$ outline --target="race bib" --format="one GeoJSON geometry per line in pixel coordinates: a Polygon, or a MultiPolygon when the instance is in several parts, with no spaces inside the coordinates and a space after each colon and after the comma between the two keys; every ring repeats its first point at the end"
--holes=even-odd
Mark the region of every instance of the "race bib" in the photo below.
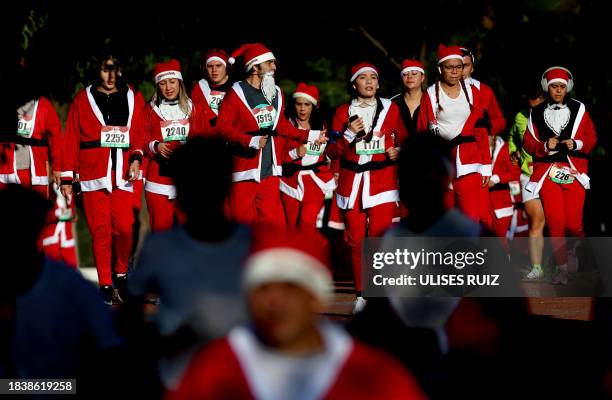
{"type": "Polygon", "coordinates": [[[17,135],[30,138],[32,135],[34,127],[34,120],[31,115],[25,115],[18,119],[17,128],[17,135]]]}
{"type": "Polygon", "coordinates": [[[317,144],[315,142],[311,142],[309,141],[306,145],[307,151],[306,149],[306,154],[309,155],[316,156],[320,156],[324,152],[327,143],[317,144]]]}
{"type": "Polygon", "coordinates": [[[221,105],[223,99],[225,95],[225,92],[218,91],[212,90],[210,96],[210,101],[209,105],[212,110],[216,113],[218,113],[218,111],[221,105]]]}
{"type": "Polygon", "coordinates": [[[370,141],[371,142],[367,143],[363,140],[356,143],[356,154],[360,155],[385,154],[385,136],[377,137],[375,133],[370,141]]]}
{"type": "Polygon", "coordinates": [[[186,141],[189,133],[189,119],[184,119],[180,120],[162,121],[160,123],[161,133],[163,138],[163,142],[180,141],[186,141]]]}
{"type": "Polygon", "coordinates": [[[123,126],[103,126],[101,132],[101,147],[116,148],[130,148],[129,127],[123,126]]]}
{"type": "Polygon", "coordinates": [[[570,184],[574,182],[576,171],[571,169],[567,166],[561,166],[555,163],[551,168],[549,172],[549,178],[554,182],[560,184],[570,184]]]}
{"type": "Polygon", "coordinates": [[[252,112],[256,119],[258,125],[260,129],[267,128],[271,128],[274,124],[275,117],[276,115],[276,111],[272,105],[261,104],[252,109],[252,112]]]}

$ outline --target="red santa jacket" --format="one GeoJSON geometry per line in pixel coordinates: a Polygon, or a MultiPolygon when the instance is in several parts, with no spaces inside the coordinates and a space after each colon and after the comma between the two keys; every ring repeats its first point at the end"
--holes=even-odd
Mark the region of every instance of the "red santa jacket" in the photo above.
{"type": "Polygon", "coordinates": [[[202,78],[193,88],[191,94],[191,98],[193,102],[197,107],[202,108],[206,117],[203,121],[206,125],[206,131],[208,131],[212,134],[218,134],[217,123],[219,110],[224,97],[226,93],[218,91],[212,90],[207,80],[202,78]],[[212,104],[214,108],[211,107],[212,104]]]}
{"type": "Polygon", "coordinates": [[[524,135],[524,147],[526,151],[533,155],[533,173],[526,187],[526,190],[537,194],[554,163],[561,163],[568,166],[575,171],[575,179],[586,189],[590,189],[590,179],[586,173],[588,166],[588,158],[589,154],[597,142],[596,132],[591,119],[584,104],[574,99],[568,99],[567,104],[571,114],[569,121],[560,134],[555,133],[544,120],[544,113],[548,105],[546,101],[531,111],[527,129],[524,135]],[[567,152],[549,151],[545,143],[552,137],[557,137],[561,141],[568,138],[574,139],[576,145],[574,151],[567,152]]]}
{"type": "Polygon", "coordinates": [[[32,185],[48,185],[47,160],[51,165],[51,169],[60,171],[60,159],[62,143],[62,129],[58,115],[50,101],[46,97],[41,97],[34,103],[33,115],[24,117],[23,121],[18,122],[24,126],[20,135],[13,133],[0,137],[0,183],[20,183],[16,172],[15,143],[30,144],[30,170],[32,178],[32,185]]]}
{"type": "MultiPolygon", "coordinates": [[[[468,96],[472,103],[471,112],[465,123],[461,132],[452,142],[459,144],[454,145],[452,149],[451,158],[455,163],[456,178],[472,173],[479,173],[484,176],[490,176],[492,168],[488,140],[485,130],[475,128],[476,122],[483,116],[482,101],[480,92],[472,89],[472,85],[466,85],[466,89],[468,96]]],[[[422,96],[421,103],[421,109],[417,125],[419,132],[429,131],[431,125],[437,125],[437,120],[438,108],[436,98],[436,90],[435,86],[440,84],[436,83],[428,88],[425,95],[422,96]]]]}
{"type": "MultiPolygon", "coordinates": [[[[236,82],[226,94],[222,103],[217,124],[219,135],[228,141],[234,152],[234,172],[232,178],[234,182],[249,180],[260,181],[261,155],[261,151],[249,146],[255,136],[248,133],[259,131],[259,125],[247,102],[239,82],[236,82]]],[[[285,139],[293,139],[305,144],[308,140],[314,141],[319,137],[320,131],[307,131],[296,128],[284,117],[284,97],[281,91],[277,86],[278,108],[272,129],[278,134],[272,137],[273,176],[282,176],[282,163],[288,160],[285,148],[287,144],[285,139]]]]}
{"type": "MultiPolygon", "coordinates": [[[[396,165],[389,160],[386,153],[365,155],[366,154],[357,154],[355,136],[348,128],[349,110],[350,104],[343,104],[337,108],[332,124],[332,130],[344,133],[342,137],[333,145],[328,146],[328,155],[333,159],[340,159],[340,170],[338,186],[336,190],[336,202],[340,209],[351,209],[355,206],[357,198],[360,194],[363,208],[370,208],[380,204],[399,201],[396,165]],[[361,182],[363,180],[363,190],[359,190],[361,182]]],[[[382,98],[377,98],[379,115],[376,125],[372,127],[375,136],[384,141],[384,151],[390,147],[399,147],[407,137],[407,132],[400,115],[398,106],[389,100],[382,98]]]]}
{"type": "MultiPolygon", "coordinates": [[[[412,377],[401,364],[387,355],[351,339],[345,332],[335,334],[326,342],[326,363],[313,374],[310,387],[305,387],[301,390],[309,390],[310,398],[334,400],[332,399],[424,399],[425,396],[412,377]]],[[[250,399],[273,398],[266,380],[265,368],[258,364],[257,345],[253,343],[254,335],[247,332],[245,328],[240,327],[232,330],[227,338],[213,342],[195,355],[190,366],[177,391],[168,394],[167,400],[198,399],[250,399]]]]}
{"type": "Polygon", "coordinates": [[[479,91],[482,101],[482,108],[487,111],[491,125],[489,134],[494,135],[498,135],[504,131],[506,127],[506,122],[504,116],[498,103],[495,95],[491,87],[471,77],[469,80],[472,86],[479,91]]]}
{"type": "MultiPolygon", "coordinates": [[[[92,191],[104,189],[112,192],[111,161],[111,152],[109,147],[100,147],[99,143],[102,137],[102,130],[105,126],[103,117],[90,91],[91,86],[78,93],[75,97],[70,109],[66,126],[62,159],[62,178],[73,178],[78,172],[82,191],[92,191]]],[[[143,155],[144,134],[143,129],[143,119],[144,101],[141,94],[129,88],[127,94],[129,109],[128,125],[129,129],[129,148],[124,149],[118,148],[115,173],[116,186],[120,189],[133,192],[133,183],[126,180],[129,167],[129,157],[136,153],[143,155]]]]}
{"type": "MultiPolygon", "coordinates": [[[[145,154],[149,160],[147,164],[145,190],[151,192],[167,196],[170,198],[176,198],[176,191],[173,185],[172,178],[162,172],[160,175],[160,165],[163,170],[164,161],[156,150],[156,146],[157,142],[164,142],[161,124],[165,120],[161,114],[158,107],[152,103],[145,105],[144,118],[145,154]]],[[[190,103],[191,113],[188,120],[189,126],[188,137],[216,135],[207,123],[207,119],[210,115],[206,111],[201,104],[190,103]]],[[[183,143],[180,141],[167,141],[173,149],[177,148],[183,143]]],[[[171,129],[170,126],[164,129],[171,129]]]]}
{"type": "Polygon", "coordinates": [[[283,176],[280,181],[280,190],[287,195],[302,202],[304,196],[305,188],[303,180],[305,176],[309,176],[324,194],[333,192],[336,186],[335,181],[329,167],[325,153],[326,144],[317,145],[313,142],[307,142],[307,152],[304,157],[293,160],[297,155],[296,148],[302,144],[297,141],[293,140],[287,140],[287,146],[289,149],[288,155],[292,160],[284,165],[283,176]]]}
{"type": "Polygon", "coordinates": [[[493,167],[491,180],[496,184],[489,187],[489,203],[497,218],[511,217],[514,212],[514,208],[513,199],[511,195],[509,186],[510,182],[518,183],[520,176],[520,168],[516,165],[512,165],[510,158],[509,149],[507,144],[501,137],[497,136],[494,152],[492,154],[493,167]]]}

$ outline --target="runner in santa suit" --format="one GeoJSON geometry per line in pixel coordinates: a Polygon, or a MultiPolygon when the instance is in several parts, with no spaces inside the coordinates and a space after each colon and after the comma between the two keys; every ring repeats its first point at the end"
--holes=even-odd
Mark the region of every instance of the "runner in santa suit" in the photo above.
{"type": "Polygon", "coordinates": [[[133,205],[133,183],[139,176],[143,150],[143,118],[144,102],[141,94],[136,92],[121,80],[121,66],[116,56],[107,53],[95,61],[94,67],[97,71],[97,82],[76,94],[70,109],[66,126],[62,159],[61,175],[62,179],[61,191],[68,199],[72,194],[72,185],[78,172],[85,213],[92,238],[94,257],[98,273],[99,284],[106,303],[111,303],[114,294],[112,274],[116,273],[116,281],[119,292],[124,292],[127,279],[128,260],[132,243],[133,205]]]}
{"type": "Polygon", "coordinates": [[[258,250],[248,259],[243,284],[245,288],[252,322],[232,329],[226,337],[211,343],[195,355],[178,389],[167,396],[168,400],[197,399],[412,399],[425,399],[424,394],[412,376],[398,361],[351,338],[344,330],[330,322],[323,321],[319,315],[331,298],[333,287],[325,259],[303,240],[304,232],[301,237],[297,235],[290,240],[283,240],[258,250]]]}
{"type": "Polygon", "coordinates": [[[476,123],[483,115],[480,92],[464,82],[461,75],[463,67],[463,58],[459,46],[446,46],[441,44],[438,49],[438,69],[440,73],[440,80],[429,87],[426,94],[422,99],[422,111],[419,115],[418,131],[429,131],[445,140],[452,147],[451,158],[454,162],[456,175],[452,182],[453,189],[454,203],[464,214],[476,221],[480,221],[480,189],[487,186],[491,175],[491,156],[486,132],[475,127],[476,123]]]}
{"type": "MultiPolygon", "coordinates": [[[[475,57],[472,51],[465,47],[461,47],[464,66],[462,76],[465,82],[480,93],[483,112],[483,117],[476,122],[476,128],[485,130],[487,135],[498,135],[504,131],[506,126],[506,122],[494,93],[491,87],[471,76],[474,70],[475,57]]],[[[488,203],[490,197],[487,188],[483,187],[480,192],[481,214],[481,221],[490,231],[495,232],[497,223],[488,211],[491,207],[488,203]]]]}
{"type": "Polygon", "coordinates": [[[53,175],[54,182],[59,183],[60,159],[62,140],[62,127],[56,111],[51,102],[45,97],[39,94],[27,65],[23,60],[23,65],[19,65],[18,72],[21,76],[15,78],[22,84],[16,95],[18,104],[16,130],[10,133],[4,132],[0,134],[0,190],[5,184],[14,183],[26,186],[48,198],[49,175],[53,175]]]}
{"type": "MultiPolygon", "coordinates": [[[[287,228],[292,229],[299,225],[303,225],[320,228],[322,224],[325,197],[331,195],[336,186],[334,178],[329,169],[328,161],[324,153],[326,144],[318,145],[311,143],[304,145],[296,141],[289,141],[289,147],[298,146],[290,151],[296,151],[301,158],[283,165],[283,176],[280,183],[281,197],[287,220],[287,228]]],[[[315,85],[309,86],[304,83],[299,83],[293,95],[294,102],[290,102],[287,113],[289,121],[295,126],[303,130],[317,129],[321,130],[325,129],[325,124],[319,113],[319,92],[315,85]]]]}
{"type": "Polygon", "coordinates": [[[191,99],[197,108],[204,107],[205,110],[210,110],[208,123],[216,135],[217,132],[216,127],[219,110],[224,97],[227,91],[231,88],[232,84],[228,69],[228,55],[223,49],[211,49],[202,56],[201,63],[201,70],[204,76],[193,88],[191,94],[191,99]]]}
{"type": "MultiPolygon", "coordinates": [[[[145,151],[149,160],[146,174],[147,178],[144,188],[149,214],[150,225],[153,232],[158,232],[171,228],[175,222],[183,223],[183,217],[175,205],[176,192],[167,163],[173,152],[189,138],[199,135],[210,134],[212,128],[204,129],[209,126],[203,123],[208,116],[202,104],[196,105],[189,99],[182,77],[180,63],[176,60],[171,60],[167,62],[157,64],[154,71],[156,90],[144,113],[145,151]]],[[[207,113],[214,114],[209,109],[207,113]]]]}
{"type": "Polygon", "coordinates": [[[554,284],[567,284],[569,272],[573,272],[568,267],[565,235],[576,237],[583,237],[583,209],[586,189],[590,188],[590,179],[587,175],[589,153],[595,146],[597,139],[595,129],[589,114],[584,104],[566,95],[573,89],[573,77],[570,71],[562,67],[551,67],[545,71],[542,77],[542,87],[548,94],[548,100],[531,110],[527,131],[524,136],[524,146],[526,151],[533,155],[533,172],[526,190],[534,194],[539,194],[544,210],[545,217],[554,251],[558,272],[553,279],[554,284]]]}
{"type": "Polygon", "coordinates": [[[381,236],[398,213],[398,204],[399,200],[395,162],[399,154],[399,147],[407,135],[406,129],[401,119],[399,108],[391,101],[380,97],[376,94],[379,87],[378,71],[373,65],[363,62],[352,67],[350,81],[354,90],[351,102],[338,107],[333,120],[332,129],[343,133],[343,137],[328,147],[328,155],[333,159],[340,159],[340,171],[336,199],[337,205],[342,211],[345,228],[345,238],[351,250],[351,262],[355,279],[356,297],[354,312],[360,311],[365,305],[365,301],[361,294],[362,287],[361,270],[361,243],[366,236],[381,236]]]}
{"type": "Polygon", "coordinates": [[[41,233],[42,249],[45,255],[50,258],[62,262],[71,267],[77,268],[77,258],[75,242],[73,231],[73,223],[76,219],[76,208],[72,197],[68,200],[61,194],[59,186],[53,182],[50,189],[53,190],[49,197],[53,202],[53,207],[48,215],[41,233]]]}
{"type": "Polygon", "coordinates": [[[498,136],[488,136],[489,140],[492,160],[492,175],[488,185],[489,207],[490,220],[492,221],[492,233],[498,237],[503,238],[503,244],[507,246],[505,239],[507,233],[515,210],[510,185],[517,187],[519,186],[520,169],[511,163],[508,146],[504,140],[498,136]]]}
{"type": "Polygon", "coordinates": [[[279,178],[282,174],[282,162],[288,160],[286,148],[288,139],[296,140],[301,143],[314,142],[318,144],[327,142],[324,132],[316,130],[302,130],[293,126],[284,115],[285,100],[280,88],[274,84],[274,75],[276,68],[274,55],[260,43],[243,45],[235,51],[228,61],[233,64],[236,57],[243,56],[247,76],[245,80],[235,82],[224,98],[217,123],[218,133],[231,145],[234,155],[234,164],[233,183],[228,202],[228,214],[232,220],[245,224],[260,223],[282,226],[286,225],[285,218],[280,197],[279,178]]]}
{"type": "Polygon", "coordinates": [[[391,98],[399,107],[401,116],[405,126],[409,134],[417,133],[417,124],[423,92],[422,86],[424,81],[425,74],[424,65],[418,60],[407,59],[402,62],[402,69],[400,74],[404,87],[404,92],[391,98]]]}

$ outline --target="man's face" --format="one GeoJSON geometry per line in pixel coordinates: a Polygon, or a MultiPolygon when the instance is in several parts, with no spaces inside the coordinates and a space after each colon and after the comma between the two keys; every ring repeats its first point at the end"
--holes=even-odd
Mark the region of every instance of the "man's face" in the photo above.
{"type": "Polygon", "coordinates": [[[405,88],[408,89],[421,88],[424,78],[424,74],[418,71],[409,71],[402,74],[402,80],[405,88]]]}
{"type": "Polygon", "coordinates": [[[371,71],[366,71],[358,76],[354,81],[354,85],[355,89],[360,97],[365,98],[371,98],[375,96],[378,88],[378,75],[371,71]]]}
{"type": "Polygon", "coordinates": [[[473,72],[473,62],[471,57],[469,56],[464,56],[463,59],[463,63],[464,67],[463,68],[462,77],[464,80],[470,77],[473,72]]]}
{"type": "Polygon", "coordinates": [[[248,300],[250,312],[256,331],[266,344],[273,347],[282,347],[292,343],[306,332],[315,324],[318,317],[315,313],[322,311],[321,303],[308,291],[297,285],[290,283],[268,283],[255,288],[249,293],[248,300]]]}
{"type": "Polygon", "coordinates": [[[270,60],[265,62],[264,62],[253,68],[256,68],[257,73],[262,75],[269,72],[275,72],[276,70],[276,64],[275,60],[270,60]]]}
{"type": "Polygon", "coordinates": [[[166,100],[173,100],[177,99],[180,93],[180,83],[178,79],[174,78],[166,79],[159,82],[158,85],[161,93],[166,100]]]}
{"type": "Polygon", "coordinates": [[[463,61],[456,59],[450,59],[443,62],[440,66],[442,76],[442,80],[449,85],[453,85],[457,84],[462,76],[463,68],[463,61]]]}
{"type": "Polygon", "coordinates": [[[548,91],[549,95],[553,102],[559,104],[563,102],[563,100],[567,93],[567,87],[565,84],[561,83],[553,83],[548,86],[548,91]]]}
{"type": "Polygon", "coordinates": [[[114,90],[116,87],[117,79],[120,72],[120,68],[116,64],[115,60],[110,59],[105,61],[101,66],[99,76],[101,85],[105,90],[110,91],[114,90]]]}
{"type": "Polygon", "coordinates": [[[226,79],[227,75],[226,65],[221,62],[217,60],[213,60],[206,64],[206,71],[209,82],[215,85],[221,84],[226,79]]]}

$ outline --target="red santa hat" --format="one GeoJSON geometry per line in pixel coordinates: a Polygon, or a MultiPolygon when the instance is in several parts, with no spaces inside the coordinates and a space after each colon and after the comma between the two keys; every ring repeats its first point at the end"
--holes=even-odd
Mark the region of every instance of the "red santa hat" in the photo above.
{"type": "Polygon", "coordinates": [[[357,77],[363,73],[368,72],[374,72],[378,77],[379,73],[377,69],[374,65],[366,62],[361,62],[361,63],[354,65],[351,69],[351,75],[350,82],[353,82],[357,77]]]}
{"type": "Polygon", "coordinates": [[[413,71],[417,71],[423,74],[425,73],[424,69],[424,65],[418,60],[407,59],[402,62],[401,69],[402,67],[401,74],[402,76],[407,73],[413,71]]]}
{"type": "Polygon", "coordinates": [[[547,92],[548,86],[554,83],[562,83],[566,85],[568,92],[572,90],[573,86],[573,76],[571,72],[567,69],[563,67],[557,66],[549,68],[543,73],[542,78],[542,89],[547,92]]]}
{"type": "Polygon", "coordinates": [[[447,46],[443,44],[440,44],[437,51],[438,65],[447,60],[452,59],[458,59],[462,61],[463,57],[461,49],[459,46],[447,46]]]}
{"type": "Polygon", "coordinates": [[[237,49],[232,52],[231,56],[228,60],[230,64],[234,64],[237,57],[243,56],[244,60],[245,70],[248,71],[255,65],[268,61],[276,59],[272,52],[268,49],[261,43],[254,43],[252,44],[245,44],[241,46],[237,49]]]}
{"type": "Polygon", "coordinates": [[[202,58],[204,62],[205,67],[209,63],[213,61],[218,61],[222,63],[222,64],[226,66],[228,62],[228,55],[224,50],[220,49],[213,49],[206,52],[202,58]]]}
{"type": "Polygon", "coordinates": [[[300,229],[292,232],[278,232],[267,230],[255,235],[252,254],[246,262],[243,284],[247,291],[268,283],[278,282],[293,283],[311,292],[324,303],[328,303],[333,292],[333,287],[331,273],[327,266],[329,262],[328,249],[312,242],[309,237],[319,234],[315,229],[309,230],[300,229]]]}
{"type": "Polygon", "coordinates": [[[304,83],[298,83],[295,91],[293,94],[293,99],[299,98],[303,98],[311,102],[315,106],[317,106],[319,99],[319,92],[316,86],[312,85],[310,86],[304,83]]]}
{"type": "Polygon", "coordinates": [[[166,62],[156,64],[154,72],[154,79],[156,84],[165,79],[178,79],[183,80],[182,75],[180,71],[181,67],[179,61],[173,59],[166,62]]]}

